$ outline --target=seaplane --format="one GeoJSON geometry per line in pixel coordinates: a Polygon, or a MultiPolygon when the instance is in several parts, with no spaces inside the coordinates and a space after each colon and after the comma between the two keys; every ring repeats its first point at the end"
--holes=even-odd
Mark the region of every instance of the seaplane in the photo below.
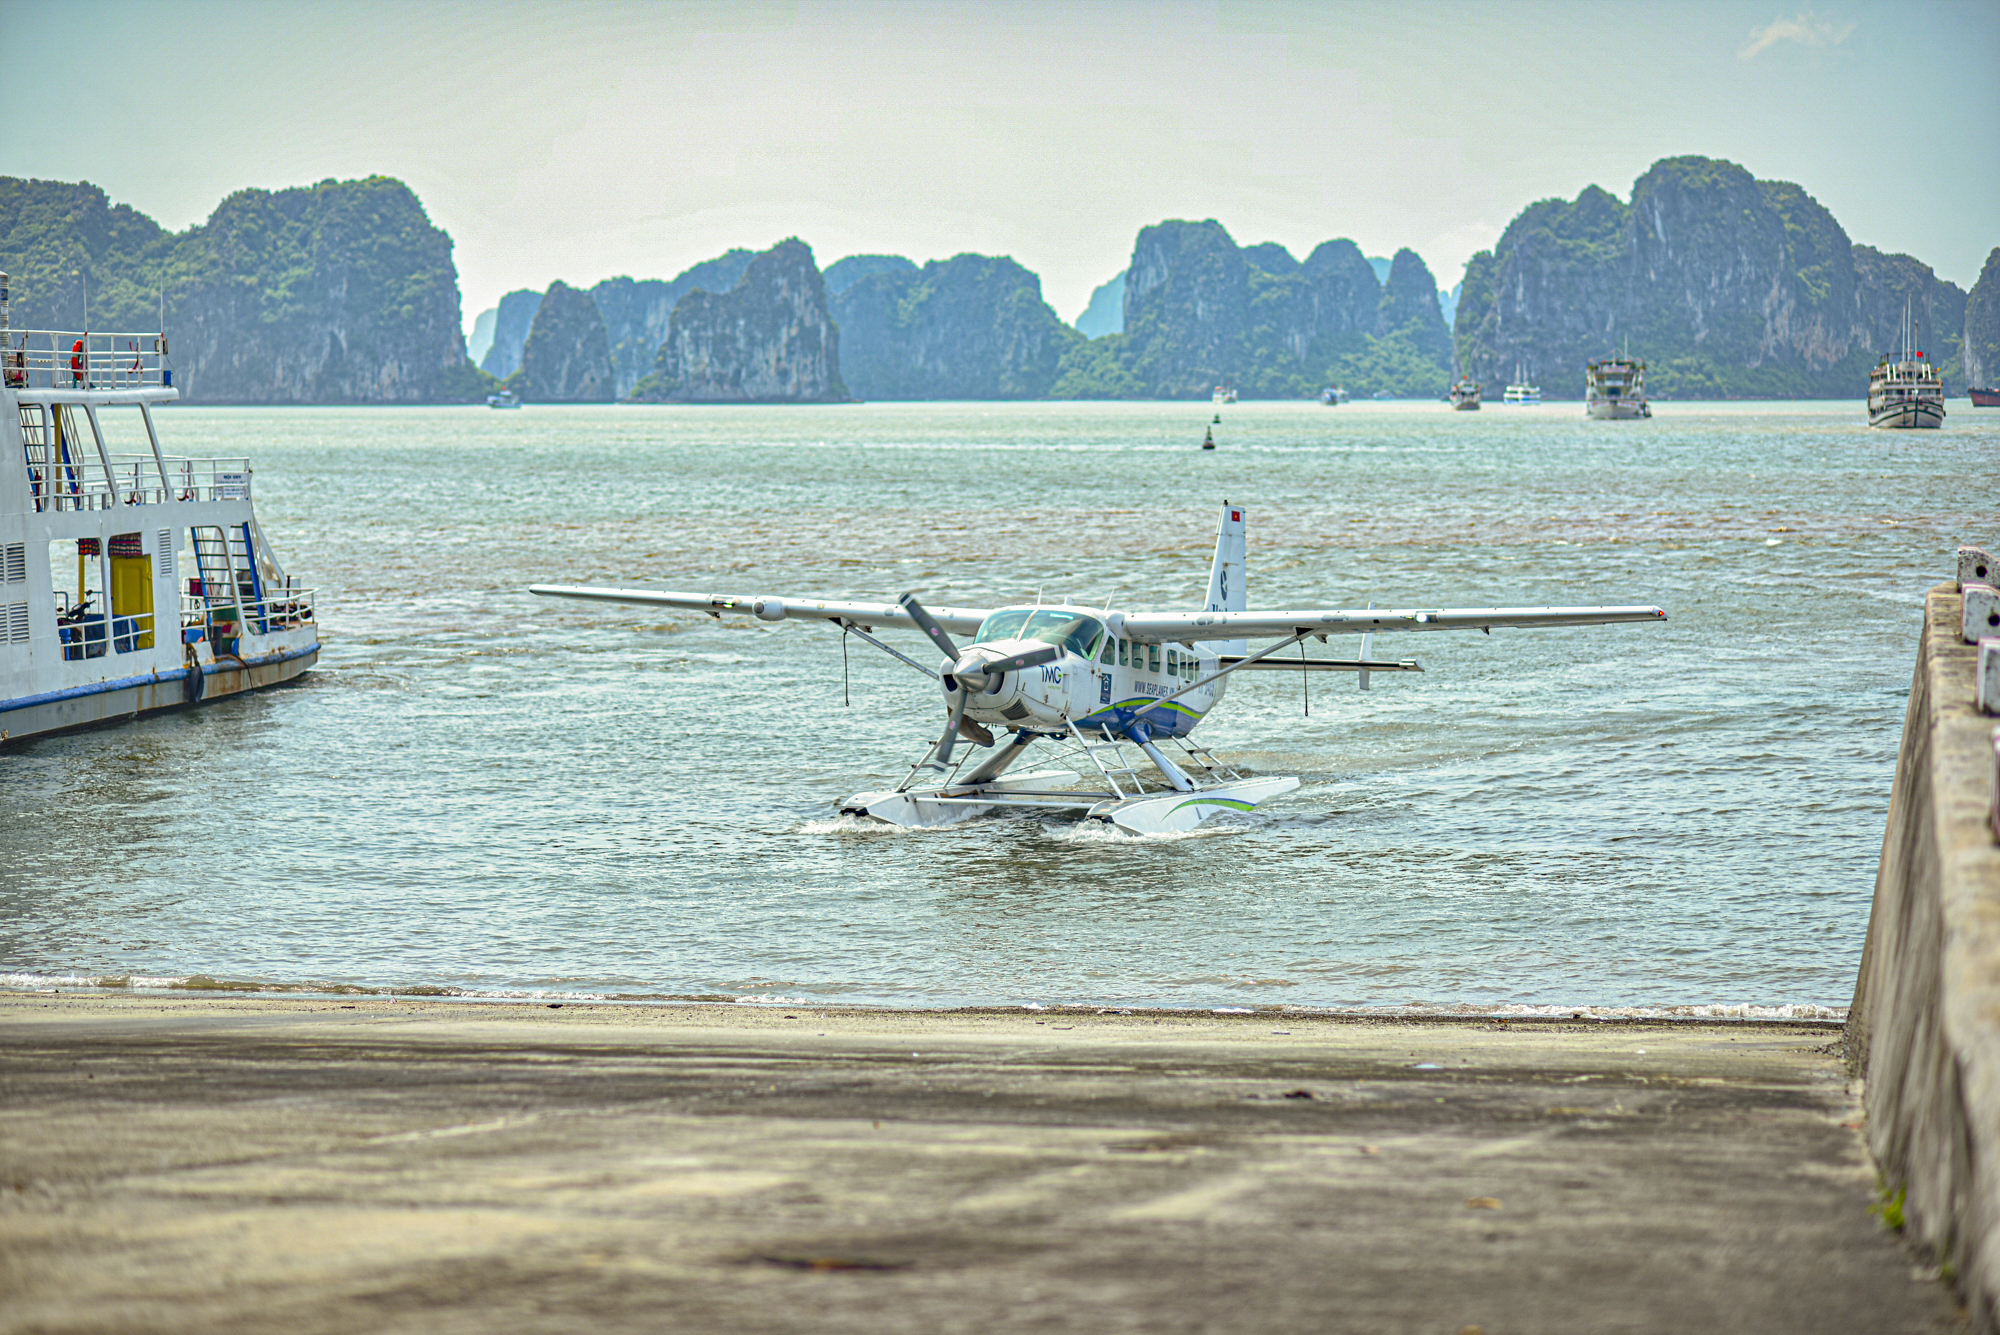
{"type": "Polygon", "coordinates": [[[943,733],[895,788],[854,794],[840,804],[841,813],[905,827],[936,828],[1015,806],[1069,812],[1132,835],[1177,834],[1221,812],[1245,813],[1300,786],[1298,777],[1247,774],[1190,740],[1191,732],[1221,703],[1231,675],[1244,669],[1352,673],[1365,691],[1373,674],[1423,671],[1416,659],[1374,659],[1372,642],[1377,634],[1551,627],[1665,621],[1665,611],[1654,606],[1256,610],[1246,604],[1246,508],[1223,502],[1205,605],[1197,610],[1125,610],[1060,602],[983,609],[925,605],[913,591],[890,603],[553,585],[530,585],[535,595],[753,617],[767,622],[800,619],[831,623],[941,683],[945,713],[943,733]],[[1361,637],[1356,659],[1275,657],[1281,650],[1338,635],[1361,637]],[[875,636],[889,627],[919,631],[943,658],[934,669],[875,636]],[[1078,767],[1013,772],[1015,764],[1039,741],[1078,767]]]}

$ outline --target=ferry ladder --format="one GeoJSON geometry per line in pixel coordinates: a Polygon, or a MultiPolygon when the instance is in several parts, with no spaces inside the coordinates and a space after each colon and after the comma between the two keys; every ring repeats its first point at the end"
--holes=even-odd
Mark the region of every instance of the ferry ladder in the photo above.
{"type": "Polygon", "coordinates": [[[48,407],[38,404],[20,404],[19,411],[24,453],[36,511],[43,512],[55,504],[53,497],[64,489],[65,481],[71,494],[80,490],[80,483],[68,449],[68,434],[56,423],[52,438],[50,417],[61,411],[60,407],[48,407]]]}
{"type": "Polygon", "coordinates": [[[208,614],[207,620],[212,632],[218,610],[227,608],[240,634],[245,625],[245,617],[233,563],[232,544],[225,528],[198,524],[191,529],[199,579],[208,614]]]}
{"type": "Polygon", "coordinates": [[[246,522],[225,527],[224,532],[228,540],[231,563],[237,574],[236,584],[239,589],[247,582],[251,592],[258,632],[267,635],[270,629],[268,620],[269,602],[258,568],[252,543],[250,524],[246,522]]]}

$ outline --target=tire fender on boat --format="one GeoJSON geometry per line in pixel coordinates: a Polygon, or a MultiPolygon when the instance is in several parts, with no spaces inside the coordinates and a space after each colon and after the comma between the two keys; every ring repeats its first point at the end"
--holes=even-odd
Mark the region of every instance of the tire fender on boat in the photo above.
{"type": "Polygon", "coordinates": [[[183,692],[185,704],[194,705],[202,699],[205,689],[205,675],[194,644],[188,644],[186,648],[186,668],[187,674],[183,682],[183,692]]]}

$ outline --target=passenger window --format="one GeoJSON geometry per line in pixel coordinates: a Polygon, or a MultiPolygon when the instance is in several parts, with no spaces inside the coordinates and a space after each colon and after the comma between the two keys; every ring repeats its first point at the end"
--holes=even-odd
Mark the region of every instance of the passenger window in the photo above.
{"type": "Polygon", "coordinates": [[[1117,665],[1121,667],[1128,667],[1128,642],[1120,639],[1116,642],[1117,665]]]}
{"type": "Polygon", "coordinates": [[[1179,664],[1177,652],[1169,648],[1166,654],[1166,669],[1169,676],[1177,677],[1179,673],[1179,664]]]}
{"type": "Polygon", "coordinates": [[[1148,646],[1147,650],[1148,670],[1156,675],[1160,672],[1160,666],[1161,646],[1156,643],[1148,646]]]}
{"type": "Polygon", "coordinates": [[[1106,665],[1111,664],[1114,660],[1114,642],[1108,635],[1103,642],[1099,662],[1106,665]]]}

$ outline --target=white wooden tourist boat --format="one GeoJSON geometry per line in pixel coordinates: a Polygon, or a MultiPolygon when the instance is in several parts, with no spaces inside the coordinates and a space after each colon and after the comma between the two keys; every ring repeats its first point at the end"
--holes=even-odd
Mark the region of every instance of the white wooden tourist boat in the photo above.
{"type": "Polygon", "coordinates": [[[164,335],[10,329],[6,275],[0,273],[0,744],[191,705],[290,680],[312,667],[320,651],[312,594],[284,572],[259,527],[252,505],[252,471],[246,458],[185,458],[162,451],[155,410],[177,399],[164,335]]]}

